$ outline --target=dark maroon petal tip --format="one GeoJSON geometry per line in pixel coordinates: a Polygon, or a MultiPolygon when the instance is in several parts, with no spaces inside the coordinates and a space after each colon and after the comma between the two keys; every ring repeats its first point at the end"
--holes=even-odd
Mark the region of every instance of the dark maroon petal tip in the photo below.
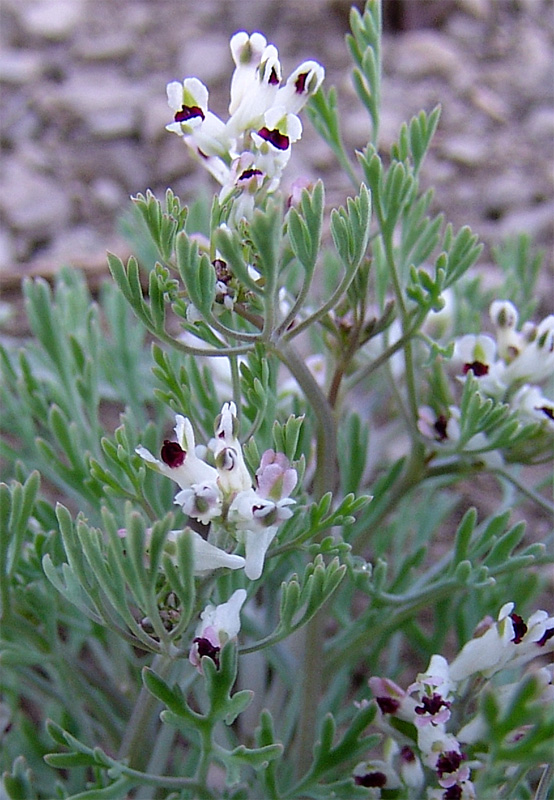
{"type": "Polygon", "coordinates": [[[198,654],[200,658],[206,656],[213,660],[219,669],[219,657],[220,647],[212,644],[207,638],[201,637],[197,637],[193,639],[193,643],[197,645],[198,654]]]}
{"type": "Polygon", "coordinates": [[[546,629],[542,636],[537,642],[537,646],[543,647],[549,639],[551,639],[554,635],[554,628],[546,629]]]}
{"type": "Polygon", "coordinates": [[[279,78],[275,69],[276,68],[272,68],[269,79],[269,84],[272,85],[278,85],[280,82],[279,78]]]}
{"type": "Polygon", "coordinates": [[[308,72],[299,75],[295,82],[295,90],[297,94],[303,94],[305,91],[306,83],[308,76],[308,72]]]}
{"type": "Polygon", "coordinates": [[[415,762],[416,757],[411,747],[406,745],[402,747],[400,753],[400,757],[403,762],[410,763],[415,762]]]}
{"type": "Polygon", "coordinates": [[[516,644],[520,643],[525,635],[528,629],[522,617],[517,614],[513,613],[509,615],[512,621],[514,630],[514,636],[511,641],[516,644]]]}
{"type": "Polygon", "coordinates": [[[270,130],[266,127],[264,127],[258,131],[258,135],[263,139],[269,142],[278,149],[283,150],[288,149],[290,141],[288,137],[280,132],[278,129],[270,130]]]}
{"type": "Polygon", "coordinates": [[[186,457],[186,451],[182,449],[180,445],[176,442],[168,440],[165,440],[161,449],[161,460],[171,468],[176,468],[182,465],[186,457]]]}
{"type": "Polygon", "coordinates": [[[471,363],[466,363],[463,368],[463,375],[467,374],[471,370],[476,377],[481,377],[488,374],[489,370],[489,366],[481,362],[475,361],[471,363]]]}
{"type": "Polygon", "coordinates": [[[463,754],[459,753],[456,751],[447,751],[438,758],[436,765],[436,770],[440,779],[446,774],[450,774],[456,771],[464,758],[463,754]]]}
{"type": "Polygon", "coordinates": [[[246,180],[252,177],[259,175],[263,175],[262,171],[256,168],[245,169],[241,174],[238,179],[239,181],[246,180]]]}
{"type": "Polygon", "coordinates": [[[181,109],[175,113],[174,120],[176,122],[185,122],[190,119],[194,118],[199,117],[203,120],[206,119],[204,113],[200,107],[196,106],[187,106],[183,105],[181,109]]]}
{"type": "Polygon", "coordinates": [[[434,424],[434,428],[436,433],[436,439],[439,441],[445,441],[448,437],[447,430],[448,420],[445,415],[441,414],[437,418],[434,424]]]}
{"type": "Polygon", "coordinates": [[[545,416],[554,421],[554,408],[546,406],[541,406],[543,407],[536,407],[535,410],[542,412],[545,416]]]}
{"type": "Polygon", "coordinates": [[[400,706],[400,702],[394,698],[386,697],[377,697],[376,701],[380,709],[383,714],[389,713],[390,714],[394,714],[398,710],[400,706]]]}
{"type": "Polygon", "coordinates": [[[444,700],[440,695],[435,693],[432,697],[424,696],[422,699],[420,706],[416,706],[414,710],[417,715],[422,715],[427,713],[433,715],[438,714],[442,707],[450,708],[451,703],[444,700]]]}
{"type": "Polygon", "coordinates": [[[384,773],[375,771],[362,776],[355,776],[354,779],[355,784],[361,786],[370,788],[373,787],[382,788],[386,786],[387,778],[384,773]]]}

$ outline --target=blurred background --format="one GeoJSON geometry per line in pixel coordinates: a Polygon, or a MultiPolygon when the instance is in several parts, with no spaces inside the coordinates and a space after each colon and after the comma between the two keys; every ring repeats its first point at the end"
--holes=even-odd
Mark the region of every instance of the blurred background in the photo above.
{"type": "MultiPolygon", "coordinates": [[[[350,4],[347,0],[66,0],[0,0],[1,163],[0,176],[0,289],[15,290],[24,274],[50,275],[65,263],[85,268],[93,281],[106,273],[106,248],[125,256],[130,246],[122,239],[121,216],[130,209],[129,196],[148,188],[161,193],[170,185],[187,203],[210,189],[210,179],[194,162],[180,139],[163,128],[171,120],[164,90],[168,81],[195,75],[209,86],[211,109],[226,118],[232,64],[228,42],[236,30],[261,30],[279,49],[285,77],[302,59],[317,58],[327,69],[326,86],[338,86],[344,136],[351,150],[365,146],[370,126],[355,97],[349,75],[350,62],[344,42],[350,4]]],[[[439,130],[422,173],[423,187],[436,186],[435,210],[442,210],[456,228],[468,223],[487,245],[479,267],[487,267],[491,247],[507,236],[527,230],[536,244],[546,248],[551,268],[554,225],[554,6],[553,0],[384,0],[384,78],[381,147],[386,154],[398,134],[400,124],[422,108],[429,112],[440,101],[443,109],[439,130]]],[[[283,187],[300,174],[325,180],[328,203],[341,202],[350,190],[326,145],[317,138],[304,114],[305,135],[294,148],[283,187]]],[[[553,287],[550,269],[542,277],[546,301],[553,287]]]]}

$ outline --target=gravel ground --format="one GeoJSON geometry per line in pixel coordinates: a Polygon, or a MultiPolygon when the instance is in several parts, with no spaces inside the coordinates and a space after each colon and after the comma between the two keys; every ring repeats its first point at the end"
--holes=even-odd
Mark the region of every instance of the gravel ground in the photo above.
{"type": "MultiPolygon", "coordinates": [[[[360,111],[348,75],[349,61],[344,43],[349,3],[342,0],[67,0],[2,0],[0,21],[1,161],[0,168],[0,285],[14,288],[23,274],[50,274],[63,264],[79,265],[95,274],[105,272],[105,249],[127,252],[117,233],[118,218],[129,207],[128,196],[149,188],[161,193],[169,185],[188,202],[209,185],[208,179],[192,161],[179,138],[163,129],[169,118],[164,89],[167,81],[194,74],[209,85],[213,110],[225,116],[232,63],[228,47],[229,36],[238,29],[262,30],[279,48],[285,76],[302,60],[315,57],[327,67],[326,83],[339,87],[345,138],[351,149],[364,146],[369,129],[365,113],[360,111]]],[[[388,0],[385,9],[384,72],[382,148],[387,153],[401,123],[422,108],[429,111],[440,101],[443,109],[440,127],[424,169],[423,184],[436,186],[436,205],[456,227],[469,223],[487,245],[482,263],[485,268],[491,246],[517,231],[529,231],[535,242],[551,251],[554,229],[554,2],[550,0],[388,0]]],[[[295,147],[288,171],[289,181],[299,174],[324,178],[330,202],[341,202],[349,189],[328,150],[306,122],[304,138],[295,147]]],[[[553,287],[547,271],[543,288],[547,296],[553,287]]]]}

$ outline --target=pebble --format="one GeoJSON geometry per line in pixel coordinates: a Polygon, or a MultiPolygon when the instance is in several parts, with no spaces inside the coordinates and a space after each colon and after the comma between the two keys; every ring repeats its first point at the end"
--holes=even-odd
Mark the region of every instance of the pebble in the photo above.
{"type": "Polygon", "coordinates": [[[82,19],[83,9],[82,0],[38,0],[38,2],[28,3],[21,3],[21,22],[29,35],[54,41],[63,41],[68,39],[82,19]]]}
{"type": "Polygon", "coordinates": [[[19,50],[14,48],[6,48],[0,51],[0,82],[7,84],[20,85],[38,80],[43,68],[43,62],[40,54],[32,52],[19,50]]]}
{"type": "Polygon", "coordinates": [[[463,67],[463,58],[459,48],[449,37],[437,31],[421,30],[405,34],[397,47],[396,71],[403,76],[409,76],[413,80],[432,75],[439,75],[448,79],[457,73],[463,67]]]}
{"type": "Polygon", "coordinates": [[[67,193],[56,179],[27,168],[21,161],[11,159],[5,165],[3,177],[3,190],[0,196],[0,208],[10,226],[19,231],[25,232],[35,239],[52,235],[52,231],[65,226],[69,221],[71,214],[71,203],[67,193]]]}

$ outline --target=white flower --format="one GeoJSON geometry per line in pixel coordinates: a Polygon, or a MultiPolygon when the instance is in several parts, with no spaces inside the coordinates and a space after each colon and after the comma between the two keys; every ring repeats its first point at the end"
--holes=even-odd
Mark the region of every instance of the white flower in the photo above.
{"type": "Polygon", "coordinates": [[[416,699],[420,702],[415,708],[414,723],[418,727],[443,725],[450,717],[451,698],[455,685],[451,679],[449,665],[443,656],[436,654],[432,656],[426,672],[418,674],[416,680],[407,690],[409,694],[416,694],[416,699]]]}
{"type": "Polygon", "coordinates": [[[215,430],[215,436],[208,445],[213,452],[218,474],[218,484],[225,494],[229,494],[242,491],[251,488],[252,481],[244,460],[240,443],[237,437],[238,427],[237,409],[234,402],[228,402],[223,405],[221,412],[216,419],[215,430]]]}
{"type": "Polygon", "coordinates": [[[495,340],[486,334],[467,334],[456,340],[452,360],[455,364],[459,366],[464,376],[470,371],[479,381],[480,389],[486,393],[495,396],[503,395],[506,388],[504,377],[505,366],[503,362],[497,359],[497,346],[495,340]]]}
{"type": "Polygon", "coordinates": [[[189,659],[194,666],[201,671],[201,660],[203,656],[209,656],[219,668],[219,653],[224,644],[228,641],[236,638],[240,630],[240,612],[247,595],[245,589],[237,589],[226,603],[216,606],[209,604],[201,614],[201,620],[196,630],[196,634],[189,655],[189,659]]]}
{"type": "Polygon", "coordinates": [[[554,618],[542,610],[536,611],[526,622],[518,615],[513,612],[514,604],[510,602],[501,607],[497,622],[492,624],[483,635],[468,641],[450,665],[450,676],[454,681],[459,682],[477,673],[490,677],[505,666],[519,666],[538,656],[554,649],[554,618]]]}
{"type": "MultiPolygon", "coordinates": [[[[228,553],[205,540],[200,534],[189,529],[192,542],[194,562],[194,574],[200,576],[204,576],[216,569],[221,568],[228,568],[234,570],[244,567],[245,562],[243,557],[228,553]]],[[[174,555],[175,544],[179,537],[184,531],[169,531],[166,541],[166,550],[170,555],[174,555]]]]}
{"type": "Polygon", "coordinates": [[[277,533],[280,523],[291,517],[293,513],[289,506],[295,503],[294,499],[288,496],[297,483],[297,474],[284,454],[269,450],[264,452],[256,474],[258,486],[256,490],[251,488],[237,494],[229,509],[228,519],[235,525],[239,539],[244,543],[246,560],[245,573],[252,580],[258,579],[262,573],[266,552],[277,533]]]}
{"type": "Polygon", "coordinates": [[[182,507],[184,513],[207,526],[213,518],[220,516],[222,507],[222,495],[216,482],[207,482],[194,484],[189,487],[184,489],[177,494],[174,502],[182,507]]]}
{"type": "Polygon", "coordinates": [[[258,67],[267,44],[266,38],[260,33],[256,32],[249,35],[243,30],[233,35],[230,41],[231,53],[236,66],[231,83],[229,113],[234,114],[244,97],[252,88],[258,67]]]}
{"type": "MultiPolygon", "coordinates": [[[[396,772],[389,762],[376,759],[359,763],[354,769],[353,773],[354,781],[356,785],[368,788],[373,788],[377,790],[384,789],[395,789],[401,786],[399,778],[396,772]]],[[[381,797],[380,790],[379,793],[370,794],[370,797],[381,797]]]]}
{"type": "Polygon", "coordinates": [[[180,415],[176,415],[176,421],[175,430],[177,441],[165,440],[161,450],[161,461],[154,457],[147,449],[140,445],[134,451],[144,459],[149,467],[172,479],[179,485],[181,489],[185,489],[197,483],[214,483],[218,477],[217,469],[209,465],[196,455],[194,434],[190,420],[180,415]]]}
{"type": "Polygon", "coordinates": [[[286,84],[278,90],[276,98],[276,105],[283,105],[288,113],[296,114],[303,108],[309,97],[317,91],[325,77],[325,70],[319,63],[310,60],[304,62],[294,70],[287,80],[286,84]]]}
{"type": "Polygon", "coordinates": [[[549,428],[554,429],[554,401],[543,396],[538,386],[524,384],[514,396],[511,402],[511,406],[522,414],[532,420],[545,422],[549,428]]]}
{"type": "Polygon", "coordinates": [[[168,104],[174,113],[173,121],[167,125],[166,129],[185,137],[187,143],[192,145],[205,156],[224,156],[229,149],[230,143],[226,133],[225,124],[214,114],[208,110],[208,90],[204,84],[196,78],[187,78],[183,82],[173,81],[167,85],[167,92],[168,104]]]}
{"type": "Polygon", "coordinates": [[[509,301],[504,301],[496,300],[491,305],[489,311],[490,318],[496,329],[496,337],[498,353],[503,360],[508,362],[514,359],[520,352],[523,345],[523,339],[522,334],[516,331],[518,319],[518,309],[509,301]]]}
{"type": "Polygon", "coordinates": [[[519,354],[506,368],[505,376],[510,385],[516,381],[524,381],[539,383],[554,373],[554,315],[549,315],[537,326],[536,333],[533,339],[524,346],[519,354]]]}

